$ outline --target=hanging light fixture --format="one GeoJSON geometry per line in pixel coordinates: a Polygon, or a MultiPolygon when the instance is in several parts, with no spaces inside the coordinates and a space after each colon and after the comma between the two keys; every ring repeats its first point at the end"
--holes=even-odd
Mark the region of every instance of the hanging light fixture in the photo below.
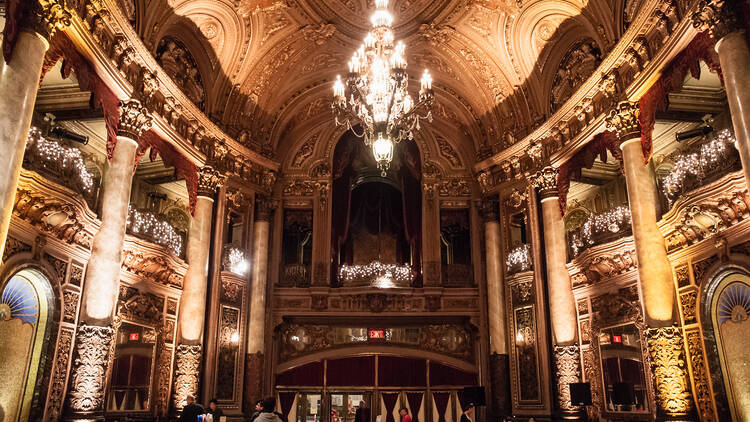
{"type": "Polygon", "coordinates": [[[376,10],[371,17],[372,28],[365,38],[364,42],[352,57],[345,83],[338,75],[334,85],[334,101],[332,106],[337,124],[352,129],[353,124],[360,123],[363,129],[361,134],[353,131],[358,137],[363,137],[366,145],[372,148],[378,167],[385,176],[393,157],[394,144],[406,139],[413,140],[413,130],[420,130],[420,119],[432,120],[431,108],[434,102],[434,93],[432,89],[432,78],[428,70],[425,70],[421,80],[418,102],[415,103],[408,92],[408,74],[406,73],[405,44],[400,41],[394,44],[394,36],[391,27],[393,18],[388,9],[388,0],[376,0],[376,10]]]}

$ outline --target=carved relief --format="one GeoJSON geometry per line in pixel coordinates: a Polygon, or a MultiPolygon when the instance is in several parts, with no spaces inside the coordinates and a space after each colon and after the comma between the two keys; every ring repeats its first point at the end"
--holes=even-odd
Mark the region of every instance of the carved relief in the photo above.
{"type": "Polygon", "coordinates": [[[67,270],[67,262],[63,260],[57,258],[45,252],[44,256],[45,260],[50,263],[55,270],[55,274],[60,284],[64,284],[67,270]]]}
{"type": "Polygon", "coordinates": [[[572,405],[571,400],[569,384],[580,382],[580,357],[578,344],[567,346],[555,346],[554,351],[554,356],[557,382],[558,384],[557,388],[558,396],[557,394],[558,405],[561,410],[569,412],[577,411],[580,407],[572,405]]]}
{"type": "Polygon", "coordinates": [[[703,340],[698,329],[686,330],[687,347],[695,389],[694,394],[697,409],[700,415],[700,420],[704,422],[712,422],[716,420],[714,410],[714,402],[711,391],[711,387],[708,374],[703,345],[703,340]]]}
{"type": "Polygon", "coordinates": [[[164,298],[147,292],[142,292],[132,287],[121,284],[118,303],[118,315],[125,319],[147,323],[151,325],[156,325],[160,324],[162,317],[162,310],[164,306],[164,298]]]}
{"type": "Polygon", "coordinates": [[[106,384],[106,372],[113,348],[115,329],[108,326],[92,326],[83,324],[78,327],[75,344],[75,356],[72,367],[70,389],[68,396],[68,406],[75,413],[86,413],[104,410],[104,396],[106,384]]]}
{"type": "Polygon", "coordinates": [[[158,383],[156,395],[157,406],[162,409],[169,409],[169,396],[173,353],[172,352],[172,348],[167,346],[160,349],[156,372],[157,381],[158,383]]]}
{"type": "Polygon", "coordinates": [[[179,344],[175,353],[175,369],[174,380],[173,405],[175,409],[181,410],[185,404],[185,398],[189,395],[197,396],[200,371],[200,365],[202,357],[202,349],[200,345],[189,345],[179,344]]]}
{"type": "Polygon", "coordinates": [[[80,265],[72,264],[70,268],[70,275],[68,280],[70,284],[80,287],[83,275],[83,269],[80,265]]]}
{"type": "Polygon", "coordinates": [[[453,168],[461,168],[462,162],[458,154],[447,140],[441,136],[436,136],[436,139],[440,155],[444,158],[450,163],[453,168]]]}
{"type": "Polygon", "coordinates": [[[603,254],[599,251],[593,254],[585,254],[575,260],[575,265],[581,269],[581,273],[577,279],[575,285],[593,283],[635,270],[637,266],[635,249],[603,254]]]}
{"type": "Polygon", "coordinates": [[[210,166],[204,166],[199,172],[198,188],[197,189],[198,196],[203,196],[209,198],[213,198],[218,190],[226,181],[226,176],[212,167],[210,166]]]}
{"type": "Polygon", "coordinates": [[[677,281],[678,287],[682,288],[690,284],[689,273],[688,267],[685,263],[685,265],[681,265],[675,268],[675,276],[677,281]]]}
{"type": "Polygon", "coordinates": [[[680,294],[680,301],[682,309],[684,324],[692,324],[697,322],[696,316],[696,312],[697,292],[693,290],[680,294]]]}
{"type": "Polygon", "coordinates": [[[71,291],[65,291],[63,294],[63,320],[66,322],[74,323],[76,319],[78,307],[79,294],[75,292],[71,291]]]}
{"type": "Polygon", "coordinates": [[[243,286],[240,284],[224,280],[222,280],[221,284],[222,288],[221,293],[221,300],[230,304],[240,304],[243,290],[243,286]]]}
{"type": "Polygon", "coordinates": [[[8,236],[6,240],[6,244],[3,253],[2,261],[7,262],[8,258],[17,254],[32,251],[31,245],[25,243],[10,236],[8,236]]]}
{"type": "Polygon", "coordinates": [[[318,135],[313,135],[306,140],[299,149],[296,153],[292,160],[291,167],[294,168],[301,168],[310,156],[312,156],[314,149],[318,139],[318,135]]]}
{"type": "Polygon", "coordinates": [[[553,111],[560,107],[588,78],[596,69],[602,61],[601,51],[593,40],[587,39],[576,44],[565,54],[560,63],[554,77],[550,94],[550,106],[553,111]]]}
{"type": "Polygon", "coordinates": [[[682,217],[666,237],[668,250],[672,251],[701,241],[737,223],[746,219],[750,216],[750,198],[745,191],[736,191],[716,198],[714,197],[681,211],[682,217]]]}
{"type": "MultiPolygon", "coordinates": [[[[119,102],[120,114],[117,131],[118,135],[126,137],[137,141],[144,132],[150,129],[152,121],[147,108],[141,104],[138,100],[132,99],[119,102]]],[[[108,145],[108,156],[111,156],[113,150],[110,150],[113,146],[108,145]]]]}
{"type": "Polygon", "coordinates": [[[682,333],[679,327],[663,327],[661,328],[650,328],[646,330],[646,336],[648,340],[648,349],[651,359],[651,364],[655,385],[656,402],[660,412],[665,415],[676,417],[683,416],[692,410],[692,402],[688,384],[686,363],[685,365],[682,333]]]}
{"type": "Polygon", "coordinates": [[[444,197],[449,197],[470,196],[471,192],[471,188],[466,180],[456,179],[447,179],[449,180],[444,180],[437,183],[437,191],[439,196],[444,197]]]}
{"type": "Polygon", "coordinates": [[[713,255],[710,257],[697,262],[693,263],[693,273],[696,283],[700,284],[704,277],[707,271],[714,263],[718,262],[719,259],[717,255],[713,255]]]}
{"type": "Polygon", "coordinates": [[[304,27],[301,31],[303,36],[306,40],[314,42],[316,45],[320,46],[324,44],[327,39],[331,38],[335,34],[336,30],[336,26],[332,24],[328,23],[322,23],[319,25],[308,25],[304,27]]]}
{"type": "Polygon", "coordinates": [[[46,413],[47,417],[47,421],[51,422],[60,420],[65,391],[68,378],[68,365],[72,346],[73,332],[69,330],[61,330],[60,334],[57,341],[57,349],[51,378],[52,382],[48,394],[48,401],[46,413]]]}
{"type": "Polygon", "coordinates": [[[532,177],[531,182],[539,191],[541,199],[549,198],[558,196],[557,185],[558,169],[550,166],[544,168],[538,172],[532,177]]]}
{"type": "Polygon", "coordinates": [[[122,268],[127,271],[139,276],[167,286],[182,288],[182,277],[167,259],[161,256],[153,255],[147,255],[143,253],[130,250],[123,251],[123,261],[122,268]]]}
{"type": "Polygon", "coordinates": [[[179,41],[170,37],[165,37],[160,41],[156,51],[156,60],[177,85],[181,87],[184,94],[200,109],[204,109],[205,90],[202,78],[196,62],[193,56],[187,48],[179,41]]]}
{"type": "Polygon", "coordinates": [[[15,216],[26,221],[44,233],[50,234],[67,243],[79,245],[90,250],[93,235],[87,231],[88,224],[83,222],[78,209],[72,205],[53,200],[35,192],[19,189],[16,194],[16,198],[13,210],[15,216]]]}
{"type": "Polygon", "coordinates": [[[510,286],[511,290],[512,300],[514,305],[523,304],[531,302],[534,293],[533,289],[532,280],[527,280],[521,282],[515,283],[510,286]]]}
{"type": "Polygon", "coordinates": [[[609,293],[591,298],[591,304],[595,328],[599,329],[603,327],[616,325],[623,322],[637,322],[642,320],[642,316],[640,308],[640,302],[636,285],[631,287],[623,288],[614,293],[609,293]]]}
{"type": "Polygon", "coordinates": [[[315,191],[315,183],[310,181],[296,180],[296,179],[287,183],[284,187],[282,192],[286,196],[312,196],[315,191]]]}

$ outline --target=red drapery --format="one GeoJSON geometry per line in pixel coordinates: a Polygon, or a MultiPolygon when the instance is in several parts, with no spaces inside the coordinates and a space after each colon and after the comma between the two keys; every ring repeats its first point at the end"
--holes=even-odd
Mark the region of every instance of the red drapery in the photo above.
{"type": "Polygon", "coordinates": [[[386,411],[386,422],[395,422],[393,414],[393,411],[399,395],[400,394],[396,392],[392,393],[385,393],[381,393],[381,394],[386,411]]]}
{"type": "Polygon", "coordinates": [[[639,100],[639,121],[641,128],[641,140],[644,162],[649,162],[653,149],[652,133],[654,128],[656,113],[668,109],[668,94],[681,87],[688,73],[695,78],[700,78],[700,61],[704,62],[721,76],[721,71],[718,56],[714,49],[714,41],[707,32],[702,32],[695,37],[682,52],[677,55],[667,66],[660,77],[639,100]]]}
{"type": "Polygon", "coordinates": [[[6,62],[10,62],[12,55],[14,46],[18,36],[19,30],[19,23],[30,3],[26,0],[5,0],[5,8],[6,14],[5,19],[5,25],[3,31],[3,40],[2,45],[4,57],[6,62]]]}
{"type": "Polygon", "coordinates": [[[296,392],[280,392],[279,395],[281,412],[287,420],[293,404],[296,396],[296,392]]]}
{"type": "Polygon", "coordinates": [[[424,393],[422,392],[406,392],[407,401],[411,410],[412,416],[412,422],[419,422],[418,416],[419,412],[422,402],[424,393]]]}
{"type": "Polygon", "coordinates": [[[567,195],[570,187],[570,183],[572,178],[580,175],[583,168],[592,168],[595,158],[599,157],[603,162],[607,163],[607,151],[611,152],[614,157],[621,161],[621,151],[619,147],[617,137],[613,132],[605,131],[594,136],[594,138],[559,168],[557,183],[558,187],[559,203],[561,214],[566,212],[567,195]]]}
{"type": "Polygon", "coordinates": [[[141,135],[138,148],[136,153],[135,166],[148,149],[152,150],[150,154],[151,161],[155,159],[157,154],[161,157],[166,167],[174,167],[176,178],[184,178],[188,192],[190,209],[191,212],[194,216],[195,207],[197,200],[198,178],[198,166],[184,156],[172,145],[165,141],[152,130],[149,130],[141,135]]]}
{"type": "Polygon", "coordinates": [[[433,395],[436,407],[438,414],[438,422],[446,422],[445,414],[447,410],[447,406],[450,398],[450,392],[434,392],[433,395]]]}

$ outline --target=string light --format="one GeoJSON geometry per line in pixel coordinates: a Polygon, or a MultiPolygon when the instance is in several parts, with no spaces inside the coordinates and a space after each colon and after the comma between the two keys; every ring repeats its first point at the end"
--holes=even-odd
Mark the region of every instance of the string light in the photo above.
{"type": "Polygon", "coordinates": [[[412,269],[408,265],[386,264],[375,261],[366,265],[347,265],[345,264],[340,267],[339,274],[341,281],[348,282],[364,281],[372,283],[374,287],[385,288],[396,287],[395,283],[402,284],[410,283],[413,279],[412,269]]]}
{"type": "Polygon", "coordinates": [[[531,255],[530,246],[527,244],[521,244],[510,251],[506,258],[506,265],[509,272],[521,272],[531,270],[531,255]]]}
{"type": "Polygon", "coordinates": [[[630,228],[631,224],[631,213],[628,206],[619,206],[599,214],[592,214],[581,227],[580,232],[571,234],[570,239],[570,246],[574,256],[576,256],[584,249],[595,245],[598,240],[607,235],[620,233],[630,228]]]}
{"type": "Polygon", "coordinates": [[[166,247],[175,254],[179,256],[182,250],[183,242],[183,238],[170,223],[156,216],[153,212],[134,209],[129,204],[128,211],[127,228],[130,233],[143,236],[156,243],[166,247]]]}
{"type": "Polygon", "coordinates": [[[31,127],[28,134],[26,150],[36,152],[36,158],[40,159],[36,164],[41,165],[43,168],[55,171],[68,169],[72,169],[76,171],[80,180],[81,185],[86,193],[90,193],[94,183],[93,177],[86,167],[80,150],[76,148],[62,145],[57,141],[48,139],[44,137],[39,129],[35,127],[31,127]]]}
{"type": "Polygon", "coordinates": [[[686,153],[678,155],[670,172],[661,178],[662,188],[663,192],[668,199],[671,205],[675,199],[682,191],[686,179],[691,176],[696,178],[700,181],[705,178],[706,174],[710,167],[726,157],[729,151],[729,146],[735,143],[735,138],[731,131],[724,129],[709,141],[700,146],[697,152],[686,153]]]}
{"type": "Polygon", "coordinates": [[[230,247],[225,250],[225,260],[224,265],[227,270],[233,273],[240,275],[245,275],[249,268],[249,263],[246,252],[238,248],[234,247],[230,247]]]}

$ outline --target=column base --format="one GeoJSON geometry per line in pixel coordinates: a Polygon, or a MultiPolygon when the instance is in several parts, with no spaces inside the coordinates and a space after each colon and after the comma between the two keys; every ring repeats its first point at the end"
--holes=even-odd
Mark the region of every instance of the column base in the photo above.
{"type": "Polygon", "coordinates": [[[64,420],[97,421],[104,420],[106,377],[112,357],[115,329],[110,326],[99,326],[80,324],[76,334],[75,349],[69,390],[67,394],[67,404],[64,420]]]}
{"type": "Polygon", "coordinates": [[[680,327],[668,326],[669,327],[649,328],[645,331],[648,344],[648,349],[651,360],[651,366],[654,382],[654,389],[657,408],[657,420],[664,421],[694,421],[693,403],[689,389],[689,383],[684,352],[682,331],[680,327]]]}
{"type": "Polygon", "coordinates": [[[244,398],[244,404],[243,409],[246,415],[251,415],[254,411],[255,401],[263,399],[263,386],[262,382],[264,375],[263,367],[264,361],[264,355],[260,352],[252,354],[247,354],[245,360],[244,398]]]}
{"type": "Polygon", "coordinates": [[[200,370],[202,355],[202,349],[201,345],[191,345],[179,344],[175,352],[175,365],[173,395],[173,399],[172,404],[175,411],[180,412],[185,405],[185,400],[188,395],[192,395],[197,401],[198,397],[198,393],[200,370]]]}
{"type": "Polygon", "coordinates": [[[580,406],[575,406],[571,403],[570,384],[580,382],[581,378],[580,357],[579,346],[576,344],[567,346],[554,346],[554,357],[556,373],[557,387],[557,398],[559,418],[563,420],[583,420],[584,416],[583,408],[580,406]]]}
{"type": "Polygon", "coordinates": [[[495,417],[504,417],[512,414],[510,395],[510,384],[509,361],[509,356],[505,354],[492,353],[489,361],[491,381],[491,392],[492,394],[490,408],[495,417]]]}

